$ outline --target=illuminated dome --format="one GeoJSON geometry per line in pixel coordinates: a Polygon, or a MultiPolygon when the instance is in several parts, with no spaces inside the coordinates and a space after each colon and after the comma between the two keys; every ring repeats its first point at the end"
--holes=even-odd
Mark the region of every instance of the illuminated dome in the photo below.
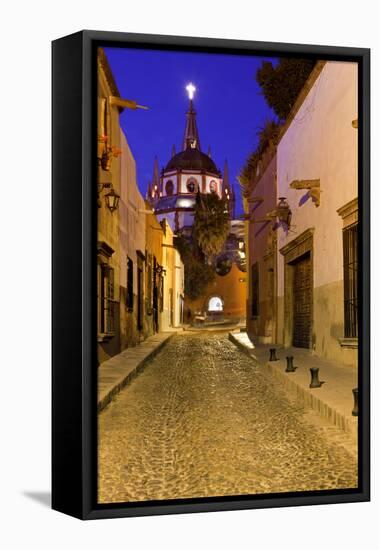
{"type": "Polygon", "coordinates": [[[220,176],[220,172],[211,158],[206,154],[202,153],[199,149],[195,148],[187,147],[187,149],[173,156],[166,166],[165,171],[166,172],[173,170],[199,170],[203,172],[208,172],[220,176]]]}
{"type": "Polygon", "coordinates": [[[214,193],[221,199],[226,200],[230,217],[233,217],[235,199],[233,189],[229,182],[228,170],[226,160],[223,175],[212,159],[209,146],[208,154],[202,152],[193,99],[194,93],[196,89],[192,83],[186,87],[189,95],[189,105],[186,115],[186,120],[181,152],[176,153],[174,144],[171,157],[164,168],[160,170],[157,158],[155,158],[152,182],[149,183],[146,197],[159,221],[166,220],[175,233],[184,230],[190,232],[194,222],[194,212],[197,193],[205,194],[214,193]]]}

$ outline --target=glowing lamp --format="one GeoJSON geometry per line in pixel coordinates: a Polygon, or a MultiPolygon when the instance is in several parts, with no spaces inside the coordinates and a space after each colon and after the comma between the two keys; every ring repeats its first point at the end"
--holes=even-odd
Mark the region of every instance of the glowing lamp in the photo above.
{"type": "Polygon", "coordinates": [[[118,207],[120,196],[115,192],[113,188],[105,196],[105,201],[107,206],[109,210],[110,210],[112,214],[118,207]]]}

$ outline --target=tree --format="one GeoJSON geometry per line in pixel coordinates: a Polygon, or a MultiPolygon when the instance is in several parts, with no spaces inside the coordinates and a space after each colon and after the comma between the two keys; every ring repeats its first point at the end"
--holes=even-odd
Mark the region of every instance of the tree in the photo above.
{"type": "Polygon", "coordinates": [[[215,256],[221,252],[229,232],[230,226],[228,208],[225,200],[219,198],[216,193],[202,194],[198,191],[194,214],[194,236],[199,246],[206,257],[210,266],[215,256]]]}
{"type": "Polygon", "coordinates": [[[271,62],[263,62],[261,67],[256,71],[256,79],[261,88],[268,105],[273,109],[275,113],[281,121],[286,119],[300,92],[315,65],[315,60],[291,58],[281,58],[275,67],[271,62]]]}
{"type": "Polygon", "coordinates": [[[258,139],[258,143],[255,149],[248,157],[238,177],[239,182],[242,188],[244,194],[247,194],[252,177],[256,170],[259,161],[265,150],[272,144],[276,144],[278,139],[281,126],[282,125],[273,119],[266,119],[264,126],[260,127],[257,133],[258,139]]]}
{"type": "Polygon", "coordinates": [[[196,242],[191,241],[180,235],[174,238],[174,245],[179,252],[184,265],[185,273],[184,281],[185,281],[185,295],[192,300],[194,300],[205,293],[207,286],[215,279],[215,272],[210,266],[206,264],[202,251],[198,247],[196,242]]]}
{"type": "Polygon", "coordinates": [[[249,191],[249,187],[252,177],[256,170],[259,161],[270,142],[277,143],[280,127],[287,117],[304,85],[315,65],[315,60],[291,58],[281,58],[274,68],[272,62],[263,62],[261,66],[256,73],[256,79],[262,90],[264,96],[268,105],[272,108],[279,120],[266,120],[265,124],[257,133],[259,139],[258,144],[246,160],[245,164],[242,168],[238,178],[243,193],[246,197],[249,191]]]}
{"type": "Polygon", "coordinates": [[[279,134],[281,126],[278,122],[273,119],[266,119],[264,126],[260,127],[257,133],[259,141],[258,146],[256,151],[260,156],[264,152],[271,143],[276,144],[279,134]]]}
{"type": "Polygon", "coordinates": [[[207,286],[215,279],[215,273],[211,266],[207,265],[203,258],[202,262],[197,256],[192,255],[187,257],[186,262],[184,262],[185,268],[185,293],[192,301],[201,296],[205,293],[207,286]]]}

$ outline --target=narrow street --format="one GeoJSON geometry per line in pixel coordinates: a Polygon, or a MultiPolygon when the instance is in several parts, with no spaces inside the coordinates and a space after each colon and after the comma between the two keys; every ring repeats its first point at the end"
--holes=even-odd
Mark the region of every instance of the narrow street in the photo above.
{"type": "Polygon", "coordinates": [[[346,436],[291,402],[278,385],[271,380],[228,340],[226,333],[199,333],[188,335],[177,335],[166,346],[99,416],[99,502],[112,502],[296,491],[356,487],[357,464],[346,443],[346,436]]]}

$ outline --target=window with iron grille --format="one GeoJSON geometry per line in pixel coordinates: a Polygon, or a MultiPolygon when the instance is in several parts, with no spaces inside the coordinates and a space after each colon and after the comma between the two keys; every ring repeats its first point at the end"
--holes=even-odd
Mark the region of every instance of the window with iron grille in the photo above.
{"type": "Polygon", "coordinates": [[[126,299],[126,303],[128,310],[133,310],[134,293],[133,284],[133,262],[129,257],[127,260],[127,280],[126,299]]]}
{"type": "Polygon", "coordinates": [[[115,329],[114,324],[114,269],[106,264],[102,264],[101,267],[100,290],[100,332],[103,334],[113,334],[115,329]]]}
{"type": "Polygon", "coordinates": [[[343,252],[344,274],[344,334],[346,338],[358,338],[358,226],[355,224],[343,230],[343,252]]]}
{"type": "Polygon", "coordinates": [[[252,317],[259,317],[259,265],[257,261],[256,263],[252,265],[251,270],[251,274],[252,296],[252,306],[251,313],[252,317]]]}

